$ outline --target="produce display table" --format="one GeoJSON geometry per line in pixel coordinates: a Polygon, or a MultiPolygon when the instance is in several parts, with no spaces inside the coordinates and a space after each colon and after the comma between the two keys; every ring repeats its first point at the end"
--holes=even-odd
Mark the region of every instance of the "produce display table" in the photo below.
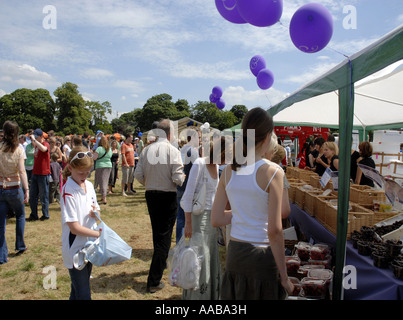
{"type": "MultiPolygon", "coordinates": [[[[374,266],[373,261],[369,256],[361,256],[353,246],[351,241],[347,241],[346,248],[346,265],[351,265],[355,267],[357,272],[357,289],[344,289],[344,300],[403,300],[403,281],[395,278],[391,269],[381,269],[374,266]]],[[[305,236],[308,240],[313,239],[315,243],[325,243],[332,247],[334,253],[336,248],[336,237],[314,218],[294,204],[290,203],[291,209],[290,217],[291,224],[305,236]]],[[[338,259],[334,255],[333,259],[338,259]]]]}

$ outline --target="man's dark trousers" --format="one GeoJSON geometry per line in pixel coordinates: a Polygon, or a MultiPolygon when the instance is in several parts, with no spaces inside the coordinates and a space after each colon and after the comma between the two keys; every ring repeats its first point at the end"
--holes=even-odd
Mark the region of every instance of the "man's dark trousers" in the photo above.
{"type": "Polygon", "coordinates": [[[152,191],[146,191],[145,195],[152,228],[154,250],[147,283],[147,287],[154,287],[158,286],[162,277],[164,269],[166,268],[166,263],[171,244],[171,239],[174,225],[175,225],[177,210],[177,199],[176,192],[167,192],[150,190],[152,191]]]}

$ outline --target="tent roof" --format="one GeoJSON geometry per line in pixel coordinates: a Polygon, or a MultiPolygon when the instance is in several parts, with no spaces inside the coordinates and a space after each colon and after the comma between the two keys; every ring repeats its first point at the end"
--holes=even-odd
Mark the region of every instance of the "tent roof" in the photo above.
{"type": "Polygon", "coordinates": [[[269,109],[269,113],[273,116],[276,124],[281,125],[298,124],[336,128],[339,126],[339,115],[338,90],[345,87],[350,83],[355,83],[354,110],[354,128],[363,127],[367,130],[381,128],[403,127],[403,93],[400,88],[403,77],[402,69],[403,61],[403,25],[402,25],[366,48],[350,57],[337,66],[269,109]],[[350,74],[350,67],[354,69],[350,74]]]}
{"type": "MultiPolygon", "coordinates": [[[[402,88],[403,78],[403,60],[388,67],[383,70],[356,83],[355,86],[354,118],[353,125],[355,129],[364,128],[368,130],[374,129],[397,128],[403,127],[403,92],[402,88]]],[[[276,114],[274,118],[276,125],[296,125],[315,126],[333,128],[339,128],[339,102],[338,91],[333,91],[298,102],[276,114]]]]}

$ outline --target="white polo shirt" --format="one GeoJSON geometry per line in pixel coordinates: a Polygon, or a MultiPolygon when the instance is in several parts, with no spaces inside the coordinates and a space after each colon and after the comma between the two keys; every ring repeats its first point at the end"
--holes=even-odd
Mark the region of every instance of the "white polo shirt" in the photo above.
{"type": "Polygon", "coordinates": [[[61,198],[61,212],[62,234],[62,253],[64,266],[69,269],[73,269],[73,257],[79,250],[83,248],[86,242],[94,239],[86,237],[73,235],[71,232],[67,222],[73,222],[78,221],[80,225],[92,229],[96,229],[97,225],[96,220],[89,215],[93,205],[99,210],[99,206],[97,202],[95,191],[92,183],[87,180],[85,182],[87,193],[69,176],[66,183],[63,187],[61,198]]]}

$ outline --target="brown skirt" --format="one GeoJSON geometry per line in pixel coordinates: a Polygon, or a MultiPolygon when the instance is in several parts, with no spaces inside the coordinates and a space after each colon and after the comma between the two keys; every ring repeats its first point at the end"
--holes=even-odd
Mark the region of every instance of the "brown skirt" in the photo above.
{"type": "Polygon", "coordinates": [[[223,280],[221,290],[221,300],[278,300],[286,298],[286,292],[281,284],[277,267],[270,247],[266,248],[256,247],[249,243],[245,243],[231,240],[228,247],[226,262],[226,269],[223,276],[223,280]]]}

